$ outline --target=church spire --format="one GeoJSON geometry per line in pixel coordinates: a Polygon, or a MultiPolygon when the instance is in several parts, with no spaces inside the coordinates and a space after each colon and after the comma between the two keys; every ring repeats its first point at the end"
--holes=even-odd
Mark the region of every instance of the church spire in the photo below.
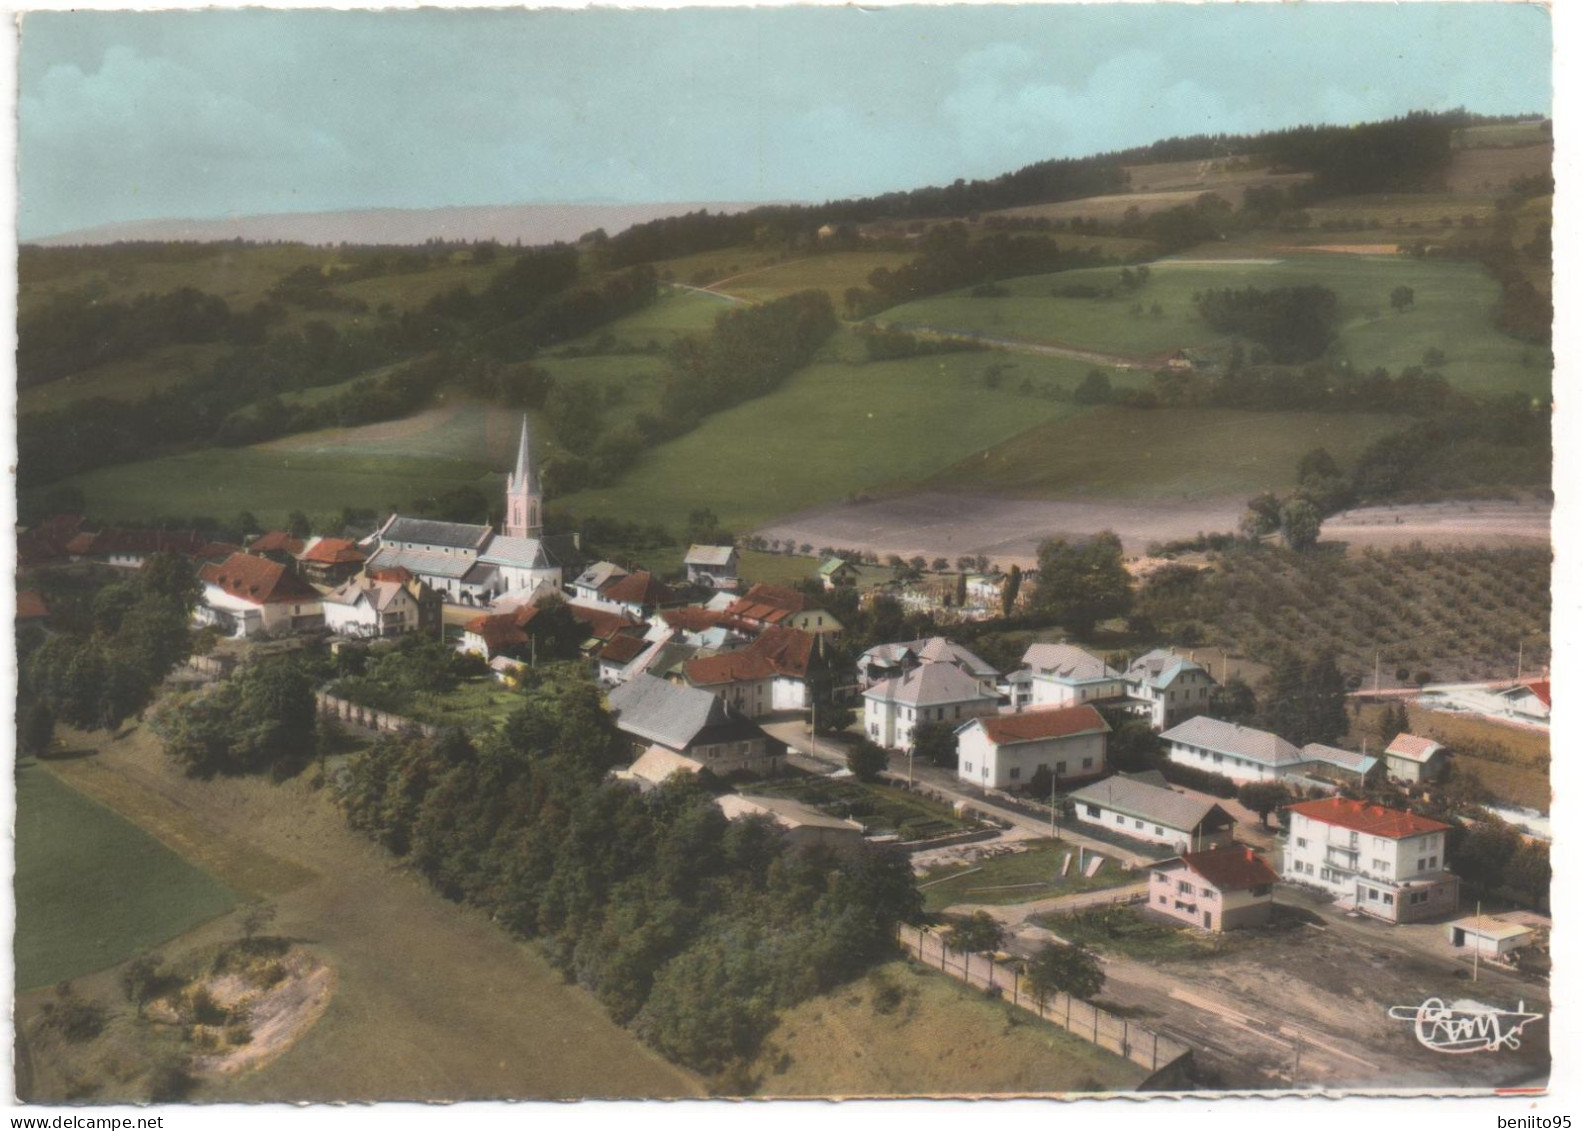
{"type": "Polygon", "coordinates": [[[538,538],[541,532],[542,496],[532,458],[529,419],[524,413],[515,470],[508,477],[506,492],[506,515],[502,532],[505,536],[538,538]]]}

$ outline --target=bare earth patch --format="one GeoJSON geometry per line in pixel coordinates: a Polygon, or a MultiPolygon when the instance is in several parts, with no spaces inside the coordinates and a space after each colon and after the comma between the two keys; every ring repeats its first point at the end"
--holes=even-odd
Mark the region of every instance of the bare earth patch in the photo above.
{"type": "Polygon", "coordinates": [[[233,1075],[260,1067],[292,1046],[325,1012],[337,982],[333,970],[300,947],[293,949],[281,960],[287,975],[278,985],[262,992],[240,976],[228,975],[210,981],[207,988],[217,1003],[228,1008],[247,1004],[251,1042],[228,1049],[222,1054],[196,1060],[193,1067],[202,1074],[218,1076],[233,1075]]]}
{"type": "Polygon", "coordinates": [[[1373,546],[1386,549],[1419,541],[1428,546],[1473,545],[1513,546],[1550,543],[1551,507],[1543,502],[1476,501],[1456,501],[1450,502],[1361,508],[1336,514],[1325,522],[1322,536],[1325,540],[1344,541],[1356,546],[1373,546]]]}

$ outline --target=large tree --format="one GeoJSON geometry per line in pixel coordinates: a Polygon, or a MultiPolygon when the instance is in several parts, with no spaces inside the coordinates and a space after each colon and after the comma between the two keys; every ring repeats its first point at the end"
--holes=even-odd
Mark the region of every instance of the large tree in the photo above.
{"type": "Polygon", "coordinates": [[[957,763],[958,747],[954,729],[950,723],[931,722],[918,725],[914,731],[913,748],[914,756],[936,766],[954,769],[957,763]]]}
{"type": "Polygon", "coordinates": [[[1133,597],[1132,579],[1124,565],[1122,545],[1117,535],[1106,530],[1084,543],[1073,543],[1060,539],[1046,541],[1039,548],[1039,577],[1034,597],[1037,608],[1053,617],[1076,637],[1088,637],[1100,620],[1123,616],[1130,610],[1133,597]]]}
{"type": "Polygon", "coordinates": [[[1079,946],[1049,942],[1029,962],[1026,981],[1029,989],[1041,1005],[1059,991],[1081,999],[1090,999],[1100,992],[1106,980],[1095,955],[1079,946]]]}

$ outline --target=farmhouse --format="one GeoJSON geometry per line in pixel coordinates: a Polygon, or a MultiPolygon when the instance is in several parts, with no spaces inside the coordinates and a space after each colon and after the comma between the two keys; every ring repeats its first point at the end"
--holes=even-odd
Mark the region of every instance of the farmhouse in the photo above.
{"type": "Polygon", "coordinates": [[[958,644],[941,636],[907,642],[877,645],[862,654],[857,661],[857,687],[862,690],[930,663],[949,663],[982,683],[986,689],[996,689],[1000,674],[985,661],[958,644]]]}
{"type": "Polygon", "coordinates": [[[305,541],[286,532],[276,530],[259,535],[248,542],[245,548],[248,553],[263,557],[289,567],[294,567],[298,556],[302,553],[305,547],[305,541]]]}
{"type": "Polygon", "coordinates": [[[1444,772],[1449,755],[1442,745],[1430,739],[1405,733],[1397,735],[1385,749],[1386,772],[1390,778],[1401,782],[1414,783],[1430,782],[1438,779],[1444,772]]]}
{"type": "Polygon", "coordinates": [[[460,650],[478,655],[489,661],[502,655],[516,658],[530,643],[529,625],[538,612],[538,607],[525,604],[511,612],[479,615],[464,625],[460,650]]]}
{"type": "Polygon", "coordinates": [[[1273,885],[1279,877],[1251,848],[1234,843],[1203,851],[1185,852],[1178,857],[1154,864],[1150,872],[1147,907],[1153,912],[1208,931],[1217,932],[1267,924],[1273,915],[1273,885]]]}
{"type": "Polygon", "coordinates": [[[864,691],[864,729],[869,738],[880,746],[908,750],[912,748],[915,729],[920,724],[934,722],[956,724],[974,717],[995,714],[998,709],[998,695],[972,676],[949,663],[930,663],[876,684],[864,691]]]}
{"type": "Polygon", "coordinates": [[[784,586],[757,583],[724,610],[754,629],[781,626],[796,628],[818,635],[839,633],[843,627],[836,618],[799,590],[784,586]]]}
{"type": "Polygon", "coordinates": [[[297,559],[299,571],[307,580],[317,585],[337,586],[349,580],[361,570],[365,562],[365,556],[351,540],[340,538],[315,538],[308,543],[297,559]]]}
{"type": "Polygon", "coordinates": [[[1217,683],[1200,664],[1164,649],[1156,649],[1139,657],[1128,666],[1124,676],[1127,695],[1144,704],[1151,723],[1156,729],[1163,729],[1192,714],[1208,711],[1210,695],[1217,683]]]}
{"type": "Polygon", "coordinates": [[[668,632],[678,639],[690,645],[728,651],[750,640],[752,633],[747,626],[721,611],[692,605],[660,611],[658,619],[662,626],[656,626],[656,630],[668,632]]]}
{"type": "Polygon", "coordinates": [[[572,600],[593,604],[600,602],[602,590],[607,586],[627,576],[628,572],[614,563],[601,561],[588,566],[580,572],[570,585],[572,600]]]}
{"type": "Polygon", "coordinates": [[[101,561],[108,565],[139,570],[150,556],[163,552],[175,553],[190,559],[196,558],[209,541],[194,531],[168,531],[161,529],[111,529],[94,534],[78,534],[69,541],[68,548],[71,558],[101,561]]]}
{"type": "Polygon", "coordinates": [[[649,620],[659,609],[681,603],[673,591],[649,571],[638,571],[613,580],[603,587],[596,601],[591,603],[596,607],[612,609],[639,620],[649,620]]]}
{"type": "Polygon", "coordinates": [[[735,546],[691,545],[684,560],[688,583],[718,590],[735,590],[739,584],[739,556],[735,546]]]}
{"type": "Polygon", "coordinates": [[[739,650],[687,660],[681,667],[689,685],[718,695],[749,718],[760,718],[777,711],[804,710],[809,707],[808,676],[815,640],[811,634],[792,628],[776,628],[765,630],[747,646],[739,650]]]}
{"type": "Polygon", "coordinates": [[[618,728],[642,749],[655,745],[694,759],[718,775],[740,770],[761,774],[772,774],[782,767],[786,745],[763,731],[760,727],[710,693],[640,673],[609,692],[608,703],[618,728]]]}
{"type": "Polygon", "coordinates": [[[325,623],[320,594],[283,565],[255,555],[240,553],[231,556],[221,563],[204,565],[197,574],[203,588],[201,601],[194,613],[195,623],[216,626],[229,635],[242,638],[319,626],[325,623]]]}
{"type": "Polygon", "coordinates": [[[367,638],[392,636],[419,631],[438,632],[442,616],[442,602],[435,593],[420,581],[372,580],[365,577],[352,580],[322,598],[324,625],[338,635],[367,638]]]}
{"type": "Polygon", "coordinates": [[[1073,645],[1040,643],[1029,646],[1021,661],[1031,674],[1031,705],[1036,706],[1064,706],[1123,698],[1126,692],[1125,678],[1098,658],[1073,645]]]}
{"type": "Polygon", "coordinates": [[[865,828],[856,821],[832,816],[800,802],[791,799],[733,794],[725,794],[716,798],[716,803],[729,820],[734,821],[755,818],[767,819],[779,827],[788,845],[796,849],[825,848],[838,853],[854,851],[863,843],[865,828]]]}
{"type": "Polygon", "coordinates": [[[1310,884],[1334,893],[1338,904],[1390,922],[1410,922],[1456,910],[1459,880],[1445,868],[1446,824],[1406,812],[1345,798],[1329,798],[1289,805],[1290,822],[1282,872],[1285,879],[1310,884]]]}
{"type": "Polygon", "coordinates": [[[819,568],[817,575],[826,590],[850,587],[856,584],[860,575],[856,566],[842,558],[830,558],[823,562],[819,568]]]}
{"type": "Polygon", "coordinates": [[[1231,843],[1234,832],[1235,818],[1213,801],[1176,792],[1164,784],[1161,776],[1154,774],[1130,775],[1119,773],[1070,793],[1076,819],[1138,840],[1169,845],[1178,851],[1195,850],[1231,843]]]}
{"type": "Polygon", "coordinates": [[[1106,743],[1110,727],[1091,704],[1074,707],[1042,709],[1015,714],[986,716],[973,719],[957,728],[958,778],[984,789],[1024,788],[1040,770],[1052,775],[1056,788],[1062,782],[1101,776],[1106,770],[1106,743]]]}
{"type": "Polygon", "coordinates": [[[1303,756],[1294,745],[1271,733],[1200,715],[1189,719],[1159,735],[1172,762],[1220,774],[1237,782],[1273,779],[1298,770],[1304,761],[1303,756]]]}
{"type": "Polygon", "coordinates": [[[1498,693],[1511,714],[1530,720],[1548,722],[1551,708],[1550,680],[1524,682],[1498,693]]]}
{"type": "Polygon", "coordinates": [[[635,662],[652,646],[640,636],[622,634],[614,637],[600,647],[596,654],[599,681],[609,686],[619,684],[629,677],[635,662]]]}

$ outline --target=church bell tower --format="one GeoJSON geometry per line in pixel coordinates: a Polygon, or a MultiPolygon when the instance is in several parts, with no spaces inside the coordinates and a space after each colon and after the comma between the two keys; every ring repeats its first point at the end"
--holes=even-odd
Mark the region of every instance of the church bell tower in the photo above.
{"type": "Polygon", "coordinates": [[[538,538],[541,534],[542,494],[530,452],[530,434],[528,418],[524,413],[518,454],[514,472],[508,476],[506,491],[506,510],[502,533],[507,537],[538,538]]]}

